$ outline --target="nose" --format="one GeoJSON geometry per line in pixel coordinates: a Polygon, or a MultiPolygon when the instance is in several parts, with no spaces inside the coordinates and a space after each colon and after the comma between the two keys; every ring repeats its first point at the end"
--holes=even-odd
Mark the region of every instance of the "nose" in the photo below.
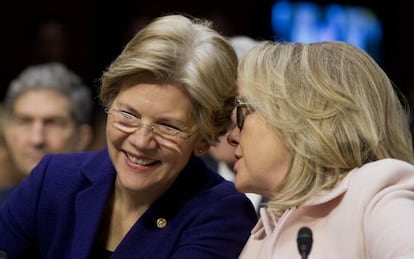
{"type": "Polygon", "coordinates": [[[45,132],[45,125],[41,122],[36,121],[36,122],[33,123],[31,128],[30,131],[30,137],[31,141],[36,147],[41,148],[45,146],[46,139],[45,132]]]}
{"type": "Polygon", "coordinates": [[[142,124],[132,133],[130,135],[129,139],[131,144],[137,147],[142,148],[146,148],[151,147],[151,143],[154,143],[153,134],[153,129],[151,125],[148,125],[142,124]]]}
{"type": "Polygon", "coordinates": [[[146,129],[152,136],[153,132],[153,126],[151,125],[142,124],[140,125],[139,125],[137,130],[135,131],[138,131],[142,128],[146,129]]]}
{"type": "Polygon", "coordinates": [[[238,127],[233,127],[229,132],[228,136],[227,137],[227,142],[232,146],[236,146],[240,143],[239,142],[240,131],[238,127]]]}

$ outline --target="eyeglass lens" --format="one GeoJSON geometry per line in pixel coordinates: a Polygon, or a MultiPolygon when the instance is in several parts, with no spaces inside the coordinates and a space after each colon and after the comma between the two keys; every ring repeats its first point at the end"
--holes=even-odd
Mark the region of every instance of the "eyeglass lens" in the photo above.
{"type": "Polygon", "coordinates": [[[244,120],[244,115],[242,110],[242,106],[243,104],[239,101],[238,100],[236,107],[236,119],[237,125],[240,130],[243,128],[244,120]]]}

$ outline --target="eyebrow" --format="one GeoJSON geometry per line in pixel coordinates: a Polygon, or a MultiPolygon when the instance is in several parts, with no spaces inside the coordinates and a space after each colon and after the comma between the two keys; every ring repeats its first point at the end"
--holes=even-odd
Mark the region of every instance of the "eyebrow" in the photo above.
{"type": "MultiPolygon", "coordinates": [[[[179,118],[173,118],[166,116],[163,113],[159,116],[151,119],[154,119],[154,123],[158,124],[163,123],[168,123],[181,128],[181,127],[185,129],[188,128],[188,129],[192,128],[192,125],[188,125],[189,122],[186,122],[179,118]]],[[[136,108],[132,107],[128,104],[122,103],[117,103],[116,105],[115,103],[116,109],[141,115],[143,114],[138,110],[136,108]]]]}

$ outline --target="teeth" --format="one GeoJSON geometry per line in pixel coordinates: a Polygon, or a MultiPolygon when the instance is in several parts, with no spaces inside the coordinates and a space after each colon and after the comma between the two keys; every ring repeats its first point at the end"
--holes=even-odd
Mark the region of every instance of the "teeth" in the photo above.
{"type": "Polygon", "coordinates": [[[134,163],[136,164],[143,165],[148,165],[154,162],[156,160],[151,160],[147,159],[137,158],[129,154],[127,154],[128,159],[134,163]]]}

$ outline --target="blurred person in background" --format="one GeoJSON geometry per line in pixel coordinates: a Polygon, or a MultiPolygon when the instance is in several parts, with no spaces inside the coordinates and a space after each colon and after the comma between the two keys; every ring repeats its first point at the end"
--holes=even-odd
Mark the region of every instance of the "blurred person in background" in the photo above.
{"type": "Polygon", "coordinates": [[[10,154],[5,141],[4,134],[4,122],[5,118],[4,111],[4,105],[0,103],[0,206],[7,197],[13,188],[18,184],[20,180],[16,171],[14,164],[11,160],[10,154]]]}
{"type": "Polygon", "coordinates": [[[93,102],[89,89],[76,74],[60,63],[52,62],[28,67],[21,72],[16,79],[12,80],[7,91],[5,100],[4,125],[5,140],[12,160],[17,171],[13,175],[7,174],[12,177],[14,183],[18,183],[29,175],[31,171],[45,154],[81,151],[87,150],[92,138],[92,131],[90,123],[90,119],[93,102]]]}

